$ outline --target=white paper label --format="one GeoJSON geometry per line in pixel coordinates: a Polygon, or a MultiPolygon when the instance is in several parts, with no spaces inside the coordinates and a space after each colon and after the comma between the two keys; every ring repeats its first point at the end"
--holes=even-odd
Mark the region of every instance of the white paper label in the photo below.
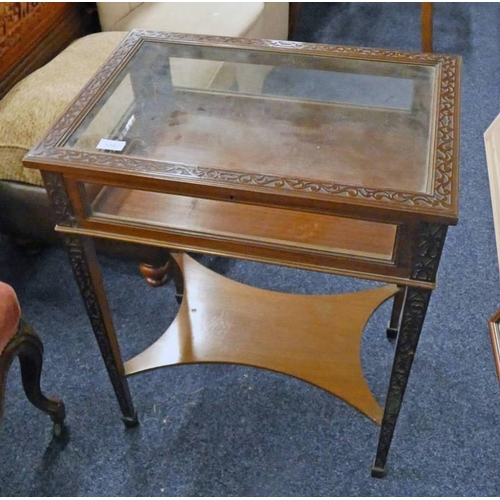
{"type": "Polygon", "coordinates": [[[111,140],[105,139],[101,139],[97,145],[97,149],[109,150],[114,151],[122,151],[127,143],[125,141],[111,140]]]}

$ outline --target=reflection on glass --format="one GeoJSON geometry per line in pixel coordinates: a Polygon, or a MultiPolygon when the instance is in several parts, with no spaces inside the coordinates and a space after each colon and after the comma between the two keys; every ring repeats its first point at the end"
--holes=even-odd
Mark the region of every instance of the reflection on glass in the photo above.
{"type": "Polygon", "coordinates": [[[111,152],[141,158],[230,170],[403,191],[429,192],[431,179],[429,155],[434,132],[430,124],[435,104],[431,99],[435,76],[435,67],[232,48],[215,48],[170,43],[146,42],[139,49],[64,146],[94,152],[101,139],[125,141],[124,149],[111,152]]]}

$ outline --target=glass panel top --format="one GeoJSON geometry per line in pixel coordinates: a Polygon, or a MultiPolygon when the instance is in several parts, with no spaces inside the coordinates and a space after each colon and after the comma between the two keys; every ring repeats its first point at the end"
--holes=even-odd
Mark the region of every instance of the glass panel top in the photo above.
{"type": "Polygon", "coordinates": [[[249,172],[399,191],[432,193],[432,163],[435,68],[431,66],[255,50],[238,47],[213,47],[146,41],[137,51],[67,141],[64,147],[93,152],[106,152],[145,159],[187,164],[239,172],[249,172]]]}

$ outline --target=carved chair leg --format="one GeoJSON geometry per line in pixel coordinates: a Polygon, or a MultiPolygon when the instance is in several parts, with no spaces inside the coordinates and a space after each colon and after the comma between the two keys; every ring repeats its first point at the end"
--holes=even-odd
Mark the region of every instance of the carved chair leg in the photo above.
{"type": "Polygon", "coordinates": [[[43,360],[43,344],[31,327],[21,319],[19,325],[17,333],[5,348],[2,354],[2,361],[0,365],[0,418],[3,413],[3,404],[6,374],[15,356],[18,356],[20,361],[22,381],[24,390],[29,401],[36,407],[50,416],[53,422],[53,434],[57,437],[62,435],[64,419],[65,419],[65,407],[63,402],[59,400],[47,398],[41,391],[40,382],[43,360]]]}
{"type": "Polygon", "coordinates": [[[398,333],[400,324],[401,314],[404,302],[405,292],[405,288],[400,288],[397,294],[395,295],[393,305],[391,317],[386,333],[388,339],[392,340],[397,338],[398,333]]]}
{"type": "Polygon", "coordinates": [[[406,290],[400,330],[397,342],[389,386],[382,423],[376,457],[372,470],[372,477],[380,478],[385,476],[385,467],[388,454],[404,395],[422,328],[431,294],[431,290],[408,287],[406,290]]]}
{"type": "MultiPolygon", "coordinates": [[[[123,362],[103,282],[98,263],[93,240],[84,236],[65,234],[63,238],[74,276],[80,292],[97,342],[122,413],[122,419],[126,427],[133,427],[138,425],[138,419],[133,404],[127,380],[125,374],[123,362]]],[[[76,222],[75,212],[69,199],[65,180],[61,174],[43,172],[42,176],[47,192],[55,213],[58,224],[69,226],[74,226],[76,222]]]]}

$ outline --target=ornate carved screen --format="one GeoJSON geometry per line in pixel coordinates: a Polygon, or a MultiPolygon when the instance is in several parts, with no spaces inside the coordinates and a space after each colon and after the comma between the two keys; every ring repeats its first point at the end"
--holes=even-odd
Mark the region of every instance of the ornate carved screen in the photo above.
{"type": "Polygon", "coordinates": [[[0,2],[0,99],[19,81],[30,73],[49,61],[75,39],[83,35],[90,30],[88,17],[85,13],[89,8],[89,3],[79,3],[63,2],[59,3],[31,2],[0,2]]]}

